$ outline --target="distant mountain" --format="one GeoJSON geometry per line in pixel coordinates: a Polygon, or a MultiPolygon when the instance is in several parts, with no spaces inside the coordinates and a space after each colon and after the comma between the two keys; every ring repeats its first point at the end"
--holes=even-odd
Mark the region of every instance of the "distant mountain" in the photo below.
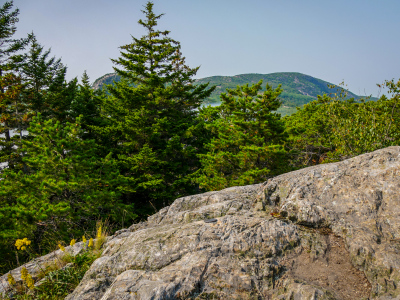
{"type": "MultiPolygon", "coordinates": [[[[211,86],[215,85],[216,89],[209,98],[205,99],[204,104],[218,105],[221,102],[219,98],[221,93],[226,92],[227,88],[232,89],[239,85],[250,84],[256,83],[263,79],[263,88],[267,83],[271,85],[275,88],[281,83],[283,91],[280,97],[282,101],[283,105],[278,111],[283,115],[291,114],[297,110],[295,108],[303,105],[317,99],[317,95],[329,94],[335,92],[337,89],[331,89],[327,86],[333,84],[311,76],[293,72],[279,72],[281,73],[261,74],[252,73],[233,76],[215,76],[197,79],[196,83],[201,84],[209,82],[211,86]]],[[[93,88],[97,89],[102,87],[105,84],[111,84],[115,81],[119,81],[120,77],[114,73],[109,73],[97,79],[93,84],[93,88]]],[[[357,99],[362,98],[348,91],[348,97],[357,99]]]]}
{"type": "MultiPolygon", "coordinates": [[[[281,83],[283,91],[280,97],[284,106],[294,107],[301,106],[313,100],[317,99],[317,95],[329,94],[329,93],[335,92],[327,86],[332,84],[305,74],[290,72],[280,72],[282,73],[260,74],[244,74],[233,76],[215,76],[203,78],[196,81],[200,84],[210,82],[210,85],[216,85],[217,87],[214,93],[207,100],[212,103],[219,102],[219,95],[228,88],[232,89],[238,85],[242,85],[247,83],[252,84],[263,80],[263,84],[264,88],[267,83],[271,85],[275,88],[281,83]]],[[[349,92],[348,96],[358,99],[360,97],[350,92],[349,92]]]]}
{"type": "Polygon", "coordinates": [[[104,86],[102,85],[113,84],[114,81],[118,81],[120,80],[120,76],[115,73],[108,73],[96,79],[92,85],[93,89],[98,89],[103,87],[104,86]]]}

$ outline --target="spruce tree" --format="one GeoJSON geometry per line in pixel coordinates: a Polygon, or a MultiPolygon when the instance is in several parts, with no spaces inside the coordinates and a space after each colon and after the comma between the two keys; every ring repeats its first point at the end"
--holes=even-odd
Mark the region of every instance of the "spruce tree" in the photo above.
{"type": "Polygon", "coordinates": [[[127,214],[126,219],[131,222],[134,217],[133,205],[124,205],[120,200],[119,193],[116,188],[120,183],[117,169],[110,155],[102,159],[96,156],[96,145],[93,140],[79,138],[83,133],[80,116],[75,123],[62,124],[52,119],[45,121],[39,113],[31,122],[28,129],[31,138],[23,140],[22,150],[27,154],[22,159],[29,169],[28,173],[7,169],[0,175],[0,217],[2,221],[0,225],[0,245],[7,241],[11,241],[23,237],[35,240],[35,244],[43,247],[44,237],[57,233],[53,238],[67,240],[73,237],[80,236],[86,228],[94,228],[96,220],[109,218],[110,222],[118,222],[123,214],[127,214]]]}
{"type": "Polygon", "coordinates": [[[71,110],[71,104],[76,97],[78,90],[78,86],[77,79],[73,79],[67,83],[66,78],[67,67],[62,64],[61,60],[54,57],[50,57],[51,49],[45,50],[43,46],[39,44],[35,36],[32,33],[30,46],[28,52],[24,54],[22,63],[20,69],[20,73],[25,85],[24,94],[24,98],[32,113],[41,113],[42,117],[47,119],[54,118],[62,122],[72,121],[70,114],[71,110]]]}
{"type": "Polygon", "coordinates": [[[194,137],[190,134],[189,129],[193,126],[197,111],[203,99],[209,96],[213,89],[207,89],[207,85],[195,85],[193,77],[199,68],[190,68],[185,65],[185,61],[180,51],[180,43],[169,37],[169,31],[161,31],[156,29],[157,23],[162,15],[156,15],[153,11],[153,3],[148,1],[143,12],[146,18],[137,22],[146,29],[147,34],[139,38],[132,37],[133,42],[121,47],[121,56],[113,61],[116,65],[115,70],[122,80],[113,86],[108,86],[109,97],[103,102],[103,114],[109,125],[98,129],[103,135],[112,137],[109,141],[109,146],[117,149],[117,157],[122,175],[128,180],[129,184],[119,187],[124,191],[126,200],[142,203],[136,209],[150,204],[157,209],[168,204],[170,200],[192,192],[194,188],[188,176],[196,169],[197,161],[193,144],[194,137]]]}
{"type": "Polygon", "coordinates": [[[16,32],[16,24],[18,20],[19,9],[12,10],[13,6],[13,1],[6,1],[0,9],[0,118],[1,122],[0,129],[0,133],[5,135],[0,138],[0,162],[3,168],[7,166],[12,169],[19,162],[19,156],[15,151],[18,147],[19,140],[17,135],[13,137],[13,131],[19,129],[24,118],[24,106],[20,97],[20,93],[22,89],[22,81],[17,72],[22,60],[22,56],[18,53],[25,47],[29,40],[29,37],[24,39],[14,39],[13,37],[16,32]]]}
{"type": "Polygon", "coordinates": [[[206,127],[216,136],[204,147],[208,150],[206,154],[199,154],[202,168],[195,173],[195,180],[204,190],[217,190],[232,186],[258,183],[264,181],[270,176],[285,172],[285,151],[283,147],[286,136],[284,132],[284,125],[280,118],[280,115],[274,112],[280,107],[281,103],[279,97],[282,91],[280,87],[274,89],[267,84],[265,91],[260,95],[262,80],[260,82],[249,87],[248,85],[239,86],[235,89],[228,89],[226,93],[221,94],[222,103],[219,108],[219,118],[211,118],[211,122],[206,122],[206,127]]]}
{"type": "MultiPolygon", "coordinates": [[[[19,9],[12,10],[13,6],[13,1],[6,1],[0,9],[0,73],[0,77],[4,75],[5,73],[16,70],[18,65],[21,61],[21,56],[18,52],[24,49],[30,38],[14,39],[13,37],[16,32],[16,23],[20,20],[18,19],[19,9]]],[[[2,93],[3,91],[3,87],[0,87],[2,93]]]]}
{"type": "MultiPolygon", "coordinates": [[[[90,84],[89,77],[85,71],[82,76],[81,80],[81,84],[79,84],[77,92],[71,104],[71,110],[70,114],[73,121],[78,117],[81,116],[82,127],[85,132],[83,138],[92,138],[92,139],[97,137],[92,130],[92,126],[99,126],[102,124],[101,111],[101,104],[105,94],[103,90],[94,90],[90,84]]],[[[108,154],[108,148],[105,154],[108,154]]]]}
{"type": "Polygon", "coordinates": [[[0,161],[2,164],[2,168],[8,167],[9,168],[21,168],[22,166],[20,156],[17,150],[21,146],[22,133],[22,129],[26,124],[26,106],[22,100],[21,95],[23,89],[23,85],[19,76],[14,73],[7,73],[0,77],[0,84],[4,89],[2,93],[0,93],[0,101],[1,123],[0,128],[5,137],[0,137],[0,161]]]}

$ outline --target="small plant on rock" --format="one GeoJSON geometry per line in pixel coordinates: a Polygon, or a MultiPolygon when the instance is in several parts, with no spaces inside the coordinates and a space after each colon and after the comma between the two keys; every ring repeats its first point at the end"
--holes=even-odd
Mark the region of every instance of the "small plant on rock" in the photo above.
{"type": "MultiPolygon", "coordinates": [[[[96,238],[87,240],[85,236],[82,237],[83,246],[81,251],[75,256],[71,250],[77,243],[77,239],[71,239],[69,247],[65,246],[59,241],[58,248],[64,253],[56,258],[54,262],[46,266],[38,266],[42,270],[36,275],[30,274],[27,268],[24,265],[21,270],[21,279],[19,280],[12,271],[7,275],[8,283],[11,288],[11,292],[8,296],[0,295],[0,300],[11,299],[23,300],[44,299],[64,299],[68,294],[72,292],[82,279],[84,275],[91,265],[101,254],[101,249],[106,240],[106,237],[109,233],[110,227],[107,221],[98,221],[96,228],[96,238]]],[[[15,243],[17,250],[27,252],[31,257],[35,256],[30,249],[31,241],[26,238],[22,239],[18,239],[15,243]]]]}

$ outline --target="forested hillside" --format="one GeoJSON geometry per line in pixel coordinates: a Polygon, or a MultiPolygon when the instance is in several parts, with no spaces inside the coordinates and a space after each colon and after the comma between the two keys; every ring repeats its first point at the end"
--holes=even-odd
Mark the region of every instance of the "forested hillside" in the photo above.
{"type": "MultiPolygon", "coordinates": [[[[248,83],[255,84],[261,80],[275,88],[280,84],[283,90],[280,96],[283,106],[298,107],[317,99],[318,95],[328,94],[334,92],[329,86],[333,86],[333,84],[311,76],[293,72],[281,72],[283,73],[259,74],[244,74],[233,76],[214,76],[196,80],[197,83],[204,83],[208,82],[212,85],[216,86],[214,93],[206,100],[210,103],[216,103],[220,102],[220,94],[224,92],[227,89],[232,89],[239,85],[243,85],[248,83]]],[[[357,99],[360,97],[348,91],[348,96],[357,99]]]]}
{"type": "Polygon", "coordinates": [[[87,73],[68,81],[66,77],[66,66],[43,47],[33,33],[22,39],[15,39],[19,12],[9,0],[0,9],[0,134],[0,162],[3,166],[0,172],[0,269],[2,273],[28,260],[33,253],[42,254],[52,251],[55,244],[63,245],[93,231],[98,220],[106,220],[116,229],[145,219],[150,215],[168,205],[178,197],[239,185],[259,183],[279,174],[312,165],[340,160],[392,145],[400,145],[400,81],[387,81],[381,85],[388,93],[375,101],[365,101],[337,87],[327,90],[325,82],[297,73],[283,73],[264,75],[250,74],[229,78],[213,77],[196,81],[194,78],[199,68],[186,66],[179,42],[170,37],[170,32],[159,28],[157,24],[162,15],[154,14],[153,2],[147,2],[139,23],[148,32],[140,37],[133,37],[120,47],[120,57],[113,59],[114,69],[120,80],[94,91],[87,73]],[[296,105],[304,105],[293,114],[282,118],[276,111],[296,93],[296,105]],[[29,252],[17,251],[15,241],[24,238],[30,239],[29,252]],[[203,102],[217,95],[221,105],[202,107],[203,102]]]}
{"type": "MultiPolygon", "coordinates": [[[[221,104],[220,94],[226,92],[226,89],[231,89],[247,83],[252,84],[256,84],[261,80],[275,88],[280,84],[283,90],[280,96],[283,105],[276,111],[284,115],[290,115],[296,111],[295,107],[300,107],[305,104],[317,99],[318,95],[328,94],[336,92],[331,88],[333,84],[311,76],[293,72],[280,72],[282,73],[260,74],[244,74],[233,76],[214,76],[194,80],[196,84],[201,84],[208,83],[216,88],[209,97],[205,98],[203,102],[204,105],[217,105],[221,104]]],[[[109,73],[95,80],[92,86],[94,89],[98,89],[108,84],[113,84],[114,81],[119,81],[121,77],[115,73],[109,73]]],[[[362,97],[348,91],[348,98],[361,99],[362,97]]],[[[370,100],[376,100],[376,98],[370,98],[370,100]]],[[[262,90],[266,89],[263,86],[262,90]]]]}

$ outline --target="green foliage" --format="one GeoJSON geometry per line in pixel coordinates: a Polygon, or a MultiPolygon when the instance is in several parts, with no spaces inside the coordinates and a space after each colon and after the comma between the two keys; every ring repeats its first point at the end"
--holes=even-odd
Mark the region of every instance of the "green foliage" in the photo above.
{"type": "MultiPolygon", "coordinates": [[[[106,156],[109,151],[102,157],[98,156],[99,151],[88,127],[99,122],[98,93],[91,92],[87,76],[80,88],[75,78],[69,82],[65,81],[66,69],[60,61],[50,56],[50,50],[45,51],[32,33],[27,39],[13,39],[16,29],[18,10],[12,11],[13,1],[4,4],[0,9],[0,42],[2,46],[0,50],[0,134],[0,161],[2,165],[0,173],[0,217],[2,221],[0,225],[0,254],[8,264],[1,264],[0,269],[12,267],[16,264],[12,241],[21,236],[27,236],[34,240],[38,248],[49,250],[45,242],[56,232],[60,233],[58,238],[65,239],[91,225],[98,217],[108,215],[113,220],[119,220],[122,210],[130,221],[135,215],[126,212],[132,210],[132,205],[123,205],[115,188],[118,173],[117,169],[106,156]],[[29,43],[30,47],[26,53],[21,53],[29,43]],[[39,116],[32,121],[34,114],[39,116]],[[84,117],[78,118],[81,113],[84,117]]],[[[23,256],[20,261],[30,258],[23,256]]]]}
{"type": "Polygon", "coordinates": [[[102,114],[106,125],[93,127],[106,146],[115,150],[115,158],[126,184],[120,185],[119,189],[124,192],[124,199],[129,202],[133,201],[138,204],[135,209],[143,215],[155,210],[151,207],[159,209],[177,197],[190,193],[194,188],[187,176],[195,170],[198,162],[193,145],[194,139],[188,131],[195,124],[196,111],[204,98],[210,95],[212,89],[207,90],[207,84],[195,86],[192,78],[199,69],[187,67],[180,51],[180,44],[169,37],[169,32],[156,30],[157,23],[162,15],[156,15],[153,11],[153,3],[148,2],[143,12],[146,18],[138,21],[146,30],[147,34],[139,38],[132,37],[133,42],[121,47],[121,57],[112,61],[118,66],[114,69],[122,80],[108,87],[108,95],[102,105],[102,114]]]}
{"type": "MultiPolygon", "coordinates": [[[[17,53],[23,49],[29,40],[28,38],[17,39],[13,39],[13,37],[16,32],[16,24],[19,20],[18,18],[19,10],[17,9],[11,11],[13,7],[13,1],[6,1],[0,8],[0,73],[0,77],[4,75],[5,72],[11,71],[17,69],[18,64],[21,60],[21,55],[17,53]]],[[[0,90],[3,92],[3,89],[0,90]]]]}
{"type": "MultiPolygon", "coordinates": [[[[291,72],[281,72],[283,73],[260,74],[244,74],[233,76],[214,76],[205,78],[197,79],[194,84],[201,84],[208,83],[217,87],[209,97],[205,98],[203,102],[204,105],[210,104],[215,105],[220,105],[220,95],[228,89],[234,89],[237,85],[254,84],[262,80],[269,83],[274,88],[281,86],[283,90],[280,96],[283,105],[276,111],[282,115],[289,115],[297,111],[295,107],[303,105],[312,101],[316,100],[318,95],[320,95],[331,92],[328,86],[328,82],[304,74],[291,72]]],[[[115,73],[110,73],[98,78],[93,85],[96,88],[100,88],[106,84],[113,84],[114,81],[118,82],[121,78],[115,73]]],[[[357,100],[362,98],[352,93],[348,93],[348,96],[357,100]]],[[[378,100],[372,97],[371,100],[378,100]]]]}
{"type": "Polygon", "coordinates": [[[317,101],[311,102],[286,119],[286,130],[290,136],[289,146],[293,154],[293,164],[300,167],[326,162],[337,161],[393,145],[398,145],[400,141],[399,128],[400,121],[399,116],[399,90],[400,82],[388,81],[384,84],[389,88],[392,98],[382,97],[377,101],[365,101],[357,102],[353,99],[348,99],[346,92],[334,93],[330,96],[325,95],[319,96],[317,101]]]}
{"type": "Polygon", "coordinates": [[[273,175],[281,173],[285,170],[284,160],[286,155],[282,145],[285,139],[283,123],[280,119],[280,115],[274,112],[281,104],[279,97],[282,91],[280,87],[274,89],[267,84],[265,91],[260,94],[262,81],[249,87],[248,85],[240,86],[233,90],[228,89],[226,94],[221,94],[222,105],[215,109],[219,109],[219,118],[212,118],[206,126],[215,136],[205,147],[209,151],[205,154],[199,154],[202,168],[197,172],[195,181],[203,188],[207,190],[216,190],[232,186],[258,183],[273,175]]]}
{"type": "Polygon", "coordinates": [[[74,290],[77,285],[79,284],[87,270],[88,270],[90,266],[97,257],[89,252],[84,252],[74,256],[70,266],[66,268],[53,271],[47,274],[43,283],[37,288],[35,290],[33,295],[25,295],[25,297],[19,298],[18,297],[15,299],[63,299],[74,290]]]}
{"type": "Polygon", "coordinates": [[[79,117],[76,123],[67,123],[63,125],[58,121],[51,120],[44,121],[40,114],[30,122],[29,132],[31,139],[23,141],[22,150],[25,154],[23,160],[30,172],[17,171],[7,168],[1,173],[0,190],[0,218],[5,221],[0,224],[0,238],[6,241],[14,240],[22,236],[28,237],[43,249],[48,248],[47,240],[54,240],[53,234],[56,233],[59,239],[67,239],[71,236],[79,236],[84,228],[91,227],[98,217],[108,217],[114,221],[119,220],[123,212],[129,212],[126,219],[131,220],[136,216],[132,213],[132,205],[126,205],[121,202],[116,186],[120,184],[118,177],[118,170],[110,158],[111,154],[103,159],[95,156],[96,146],[93,140],[85,140],[78,138],[83,134],[79,117]]]}
{"type": "Polygon", "coordinates": [[[0,121],[0,132],[5,135],[0,137],[0,162],[12,169],[16,168],[21,169],[22,165],[20,156],[17,152],[17,150],[21,145],[22,133],[22,129],[26,124],[26,112],[25,107],[21,100],[21,96],[20,96],[23,86],[21,83],[21,78],[13,73],[8,73],[0,77],[0,84],[4,91],[0,93],[0,112],[1,116],[0,121]]]}
{"type": "Polygon", "coordinates": [[[20,93],[22,88],[21,79],[17,74],[18,69],[23,57],[18,53],[24,49],[29,39],[12,39],[16,31],[16,24],[18,20],[19,9],[12,10],[13,6],[13,1],[6,1],[0,8],[0,99],[0,134],[4,134],[4,137],[0,137],[0,162],[7,165],[12,168],[21,161],[15,151],[18,146],[20,141],[17,137],[13,137],[12,131],[17,129],[21,130],[24,108],[21,102],[20,93]]]}
{"type": "Polygon", "coordinates": [[[92,126],[97,126],[101,125],[103,121],[101,115],[101,104],[105,95],[103,91],[99,90],[95,91],[91,88],[89,81],[89,77],[85,71],[82,77],[81,83],[75,96],[70,106],[70,111],[69,113],[71,120],[75,120],[79,117],[81,117],[81,125],[84,133],[81,137],[85,139],[95,139],[96,136],[92,129],[92,126]]]}
{"type": "MultiPolygon", "coordinates": [[[[84,275],[94,261],[96,259],[100,256],[101,252],[91,251],[93,250],[87,248],[74,256],[67,253],[53,264],[43,268],[41,268],[43,273],[39,278],[43,276],[44,277],[37,287],[29,287],[24,283],[13,284],[13,294],[12,299],[24,300],[41,300],[39,299],[47,300],[51,299],[54,300],[63,299],[75,289],[82,279],[84,275]]],[[[12,298],[5,298],[0,295],[0,299],[10,299],[12,298]]]]}
{"type": "Polygon", "coordinates": [[[47,119],[54,118],[62,122],[71,121],[70,111],[72,101],[76,98],[78,89],[76,78],[66,83],[66,67],[61,63],[61,59],[55,59],[55,57],[50,57],[50,49],[45,51],[43,46],[38,43],[34,35],[32,33],[29,51],[23,57],[23,63],[21,63],[20,72],[24,82],[24,87],[23,100],[30,109],[32,113],[41,113],[43,118],[47,119]]]}

